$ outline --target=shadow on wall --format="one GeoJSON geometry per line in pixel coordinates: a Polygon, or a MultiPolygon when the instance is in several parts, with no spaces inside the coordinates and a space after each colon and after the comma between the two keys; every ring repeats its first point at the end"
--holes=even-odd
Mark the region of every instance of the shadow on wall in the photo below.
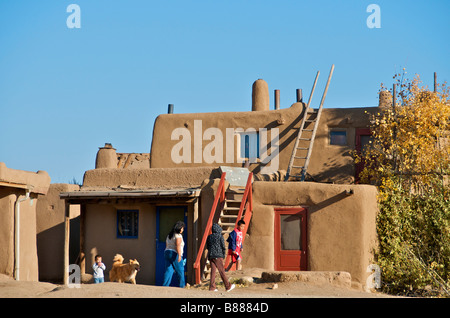
{"type": "MultiPolygon", "coordinates": [[[[37,234],[37,249],[38,257],[39,281],[59,282],[63,282],[63,262],[64,246],[65,228],[64,223],[61,223],[37,234]]],[[[69,256],[69,264],[76,264],[79,253],[80,231],[80,218],[79,216],[70,220],[70,233],[69,256]]]]}
{"type": "MultiPolygon", "coordinates": [[[[354,165],[342,165],[343,159],[332,159],[324,164],[323,167],[319,173],[315,173],[306,181],[310,181],[326,183],[335,183],[338,179],[340,184],[354,184],[354,178],[355,172],[354,165]]],[[[346,151],[339,157],[342,158],[347,157],[349,160],[354,161],[350,151],[346,151]]]]}
{"type": "Polygon", "coordinates": [[[344,191],[331,197],[321,202],[312,205],[308,207],[308,211],[311,215],[312,214],[323,209],[336,203],[348,197],[348,196],[353,194],[353,192],[350,192],[344,191]]]}
{"type": "MultiPolygon", "coordinates": [[[[283,140],[283,141],[279,143],[279,154],[288,147],[291,148],[293,147],[293,143],[297,136],[297,132],[300,126],[300,123],[305,113],[306,109],[306,106],[303,102],[302,107],[303,107],[302,111],[286,128],[279,132],[278,137],[279,141],[283,140]],[[286,139],[282,139],[287,135],[286,139]]],[[[274,128],[278,128],[281,123],[277,120],[275,120],[264,126],[265,129],[270,130],[274,128]]],[[[251,169],[254,174],[258,174],[264,166],[261,162],[256,165],[252,165],[252,169],[251,169]]],[[[269,140],[266,148],[270,148],[272,144],[272,140],[269,140]]]]}

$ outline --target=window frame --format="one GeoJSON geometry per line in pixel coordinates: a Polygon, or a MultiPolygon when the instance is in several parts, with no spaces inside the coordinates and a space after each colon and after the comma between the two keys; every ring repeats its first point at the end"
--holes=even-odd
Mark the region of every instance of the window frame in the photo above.
{"type": "Polygon", "coordinates": [[[117,209],[116,216],[116,238],[121,239],[138,239],[139,237],[139,210],[137,209],[117,209]],[[132,225],[132,226],[136,226],[134,233],[137,233],[134,235],[126,235],[120,234],[119,228],[120,226],[121,214],[123,213],[136,213],[136,225],[132,225]]]}
{"type": "MultiPolygon", "coordinates": [[[[347,146],[349,145],[348,140],[348,134],[347,129],[339,129],[334,128],[329,130],[329,145],[332,146],[347,146]],[[345,143],[341,144],[336,143],[332,143],[332,134],[334,133],[344,133],[345,139],[345,143]]],[[[342,136],[341,134],[340,136],[342,136]]]]}
{"type": "Polygon", "coordinates": [[[237,147],[238,159],[237,157],[238,162],[243,162],[247,160],[252,163],[259,162],[261,154],[260,153],[260,135],[258,130],[251,128],[244,130],[236,129],[235,133],[237,136],[237,147]],[[248,156],[246,156],[245,149],[245,137],[248,136],[248,143],[250,147],[249,151],[248,156]],[[256,150],[256,157],[251,156],[256,150]],[[254,141],[256,141],[256,145],[253,144],[254,141]]]}

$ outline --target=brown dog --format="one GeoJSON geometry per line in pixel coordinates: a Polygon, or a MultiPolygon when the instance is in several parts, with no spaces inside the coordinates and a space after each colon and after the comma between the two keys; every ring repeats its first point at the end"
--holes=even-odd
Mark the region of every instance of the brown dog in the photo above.
{"type": "Polygon", "coordinates": [[[110,271],[109,276],[111,282],[116,281],[120,283],[124,282],[129,281],[134,284],[136,284],[136,277],[137,273],[140,269],[140,264],[136,259],[132,260],[130,258],[129,263],[123,264],[124,257],[120,254],[116,254],[113,260],[113,265],[110,271]]]}

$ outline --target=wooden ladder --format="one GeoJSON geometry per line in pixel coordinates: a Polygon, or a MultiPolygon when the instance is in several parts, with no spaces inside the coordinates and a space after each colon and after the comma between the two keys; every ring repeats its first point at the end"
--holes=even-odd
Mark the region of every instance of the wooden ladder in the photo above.
{"type": "Polygon", "coordinates": [[[315,79],[308,102],[298,132],[294,145],[285,178],[285,181],[289,181],[290,177],[295,180],[305,181],[306,174],[311,156],[317,130],[319,124],[324,102],[332,75],[334,70],[334,63],[331,68],[324,92],[318,109],[314,109],[310,108],[311,101],[317,82],[320,71],[317,72],[315,79]]]}

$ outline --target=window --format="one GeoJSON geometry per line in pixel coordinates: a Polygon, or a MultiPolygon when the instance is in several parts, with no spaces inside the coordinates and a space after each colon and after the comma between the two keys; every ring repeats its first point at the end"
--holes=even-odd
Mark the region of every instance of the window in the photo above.
{"type": "Polygon", "coordinates": [[[138,232],[139,214],[138,210],[117,210],[117,238],[138,238],[138,232]]]}
{"type": "Polygon", "coordinates": [[[256,131],[247,132],[249,131],[240,133],[240,158],[246,159],[255,159],[260,157],[259,148],[259,133],[256,131]]]}
{"type": "Polygon", "coordinates": [[[334,131],[330,131],[330,145],[347,145],[347,133],[344,129],[343,131],[339,130],[332,130],[334,131]]]}

